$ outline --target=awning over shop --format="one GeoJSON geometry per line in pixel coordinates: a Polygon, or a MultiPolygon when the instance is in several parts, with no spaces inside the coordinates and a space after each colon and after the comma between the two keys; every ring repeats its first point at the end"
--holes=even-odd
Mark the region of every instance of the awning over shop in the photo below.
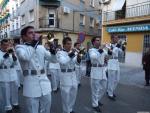
{"type": "Polygon", "coordinates": [[[117,1],[113,4],[112,9],[112,11],[116,11],[121,10],[125,3],[125,0],[115,0],[117,1]]]}

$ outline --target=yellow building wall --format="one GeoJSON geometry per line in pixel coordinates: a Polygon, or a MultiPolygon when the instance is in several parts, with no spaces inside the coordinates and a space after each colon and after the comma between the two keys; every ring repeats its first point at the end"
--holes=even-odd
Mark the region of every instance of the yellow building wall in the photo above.
{"type": "Polygon", "coordinates": [[[93,37],[90,36],[86,36],[84,41],[82,45],[85,47],[87,47],[87,43],[90,42],[91,42],[91,38],[93,37]]]}
{"type": "MultiPolygon", "coordinates": [[[[125,34],[127,38],[127,44],[126,48],[127,52],[142,52],[143,50],[143,46],[144,34],[148,34],[148,31],[147,33],[145,32],[133,32],[129,33],[116,33],[119,34],[125,34]]],[[[103,26],[103,28],[102,33],[103,31],[102,36],[102,43],[106,43],[110,42],[110,38],[111,34],[106,31],[106,27],[103,26]]]]}
{"type": "Polygon", "coordinates": [[[126,48],[127,46],[127,51],[132,52],[142,52],[143,48],[143,45],[144,33],[125,33],[127,37],[127,44],[126,48]]]}
{"type": "Polygon", "coordinates": [[[103,26],[102,31],[102,43],[110,43],[110,35],[111,37],[110,32],[109,34],[106,30],[106,27],[103,26]]]}

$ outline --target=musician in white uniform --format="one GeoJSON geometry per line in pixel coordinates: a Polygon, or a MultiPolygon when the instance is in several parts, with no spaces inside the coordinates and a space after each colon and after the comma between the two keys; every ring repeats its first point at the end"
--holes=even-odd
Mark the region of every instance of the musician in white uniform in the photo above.
{"type": "Polygon", "coordinates": [[[24,28],[21,31],[22,40],[24,41],[24,44],[16,46],[16,52],[20,62],[23,72],[24,79],[23,84],[23,95],[25,98],[26,108],[27,112],[25,113],[50,113],[51,103],[51,84],[45,72],[45,65],[44,61],[46,60],[50,60],[52,54],[43,47],[45,46],[39,45],[40,40],[35,40],[35,34],[34,27],[30,26],[28,26],[24,28]]]}
{"type": "Polygon", "coordinates": [[[74,113],[74,111],[73,110],[76,98],[77,92],[78,87],[76,86],[78,85],[77,78],[75,71],[75,64],[78,64],[81,60],[79,56],[78,55],[76,56],[74,51],[70,52],[71,51],[72,43],[71,38],[69,37],[67,37],[63,39],[63,50],[59,51],[58,51],[56,55],[58,60],[60,64],[61,71],[60,78],[60,87],[62,100],[63,108],[63,113],[74,113]]]}
{"type": "Polygon", "coordinates": [[[93,45],[93,48],[89,49],[89,54],[91,61],[91,82],[92,98],[92,106],[95,111],[100,112],[101,112],[100,107],[100,106],[104,105],[101,103],[101,99],[105,91],[107,83],[106,73],[105,66],[105,58],[107,54],[107,53],[104,52],[103,49],[100,49],[100,38],[96,37],[93,37],[92,41],[91,41],[93,45]]]}
{"type": "Polygon", "coordinates": [[[114,92],[116,88],[119,81],[120,75],[120,69],[118,57],[120,56],[118,56],[119,52],[122,52],[121,46],[118,44],[118,36],[116,35],[112,35],[111,39],[112,41],[111,45],[110,43],[110,48],[108,52],[109,56],[108,65],[108,85],[107,92],[109,99],[113,100],[113,101],[117,100],[115,98],[116,96],[114,92]]]}
{"type": "MultiPolygon", "coordinates": [[[[75,69],[77,77],[78,82],[78,86],[80,86],[81,80],[81,69],[80,65],[75,65],[75,69]]],[[[74,43],[74,47],[75,55],[77,55],[78,54],[80,50],[80,46],[81,46],[79,42],[75,42],[77,43],[74,43]]]]}
{"type": "Polygon", "coordinates": [[[3,39],[1,42],[0,59],[0,92],[2,96],[0,99],[1,102],[4,102],[5,109],[6,113],[10,113],[14,112],[12,110],[13,108],[18,109],[19,109],[18,102],[18,86],[16,84],[17,79],[17,75],[15,67],[16,64],[17,66],[17,58],[14,51],[13,52],[13,48],[11,48],[10,43],[7,39],[3,39]]]}
{"type": "Polygon", "coordinates": [[[51,80],[50,78],[52,85],[51,83],[52,87],[52,91],[57,92],[59,87],[60,81],[60,65],[58,61],[57,60],[56,55],[57,49],[53,43],[51,42],[50,46],[50,50],[52,55],[51,59],[48,63],[48,72],[51,76],[51,80]]]}
{"type": "MultiPolygon", "coordinates": [[[[19,87],[23,85],[23,75],[21,66],[19,60],[17,60],[17,65],[15,66],[17,73],[18,79],[17,83],[19,87]]],[[[20,43],[18,42],[15,43],[14,41],[14,49],[16,46],[17,45],[20,43]]]]}

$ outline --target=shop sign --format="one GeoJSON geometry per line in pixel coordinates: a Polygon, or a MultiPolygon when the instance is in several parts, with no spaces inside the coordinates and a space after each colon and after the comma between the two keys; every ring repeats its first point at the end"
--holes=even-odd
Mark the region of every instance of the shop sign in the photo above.
{"type": "Polygon", "coordinates": [[[146,25],[142,25],[132,26],[119,26],[111,27],[107,27],[107,32],[111,33],[120,32],[139,32],[146,31],[150,31],[150,24],[146,25]]]}

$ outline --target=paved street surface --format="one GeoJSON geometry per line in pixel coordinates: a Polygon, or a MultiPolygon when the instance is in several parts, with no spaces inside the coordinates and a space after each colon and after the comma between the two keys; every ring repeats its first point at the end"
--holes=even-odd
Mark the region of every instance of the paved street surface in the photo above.
{"type": "MultiPolygon", "coordinates": [[[[140,68],[130,67],[121,65],[121,79],[116,91],[117,99],[115,102],[108,99],[106,94],[102,100],[102,102],[104,105],[102,108],[102,113],[144,113],[150,113],[150,85],[149,87],[145,87],[144,84],[144,73],[142,69],[140,68]]],[[[90,81],[88,77],[83,77],[82,80],[82,84],[80,88],[79,89],[76,104],[74,109],[76,113],[96,113],[92,110],[91,105],[91,96],[90,81]]],[[[62,108],[60,95],[60,91],[57,93],[52,93],[52,104],[51,113],[62,113],[62,108]]],[[[23,103],[23,97],[21,96],[20,99],[21,107],[23,112],[21,113],[26,113],[26,108],[24,108],[23,103]]],[[[20,96],[21,94],[21,92],[20,90],[20,96]]]]}

